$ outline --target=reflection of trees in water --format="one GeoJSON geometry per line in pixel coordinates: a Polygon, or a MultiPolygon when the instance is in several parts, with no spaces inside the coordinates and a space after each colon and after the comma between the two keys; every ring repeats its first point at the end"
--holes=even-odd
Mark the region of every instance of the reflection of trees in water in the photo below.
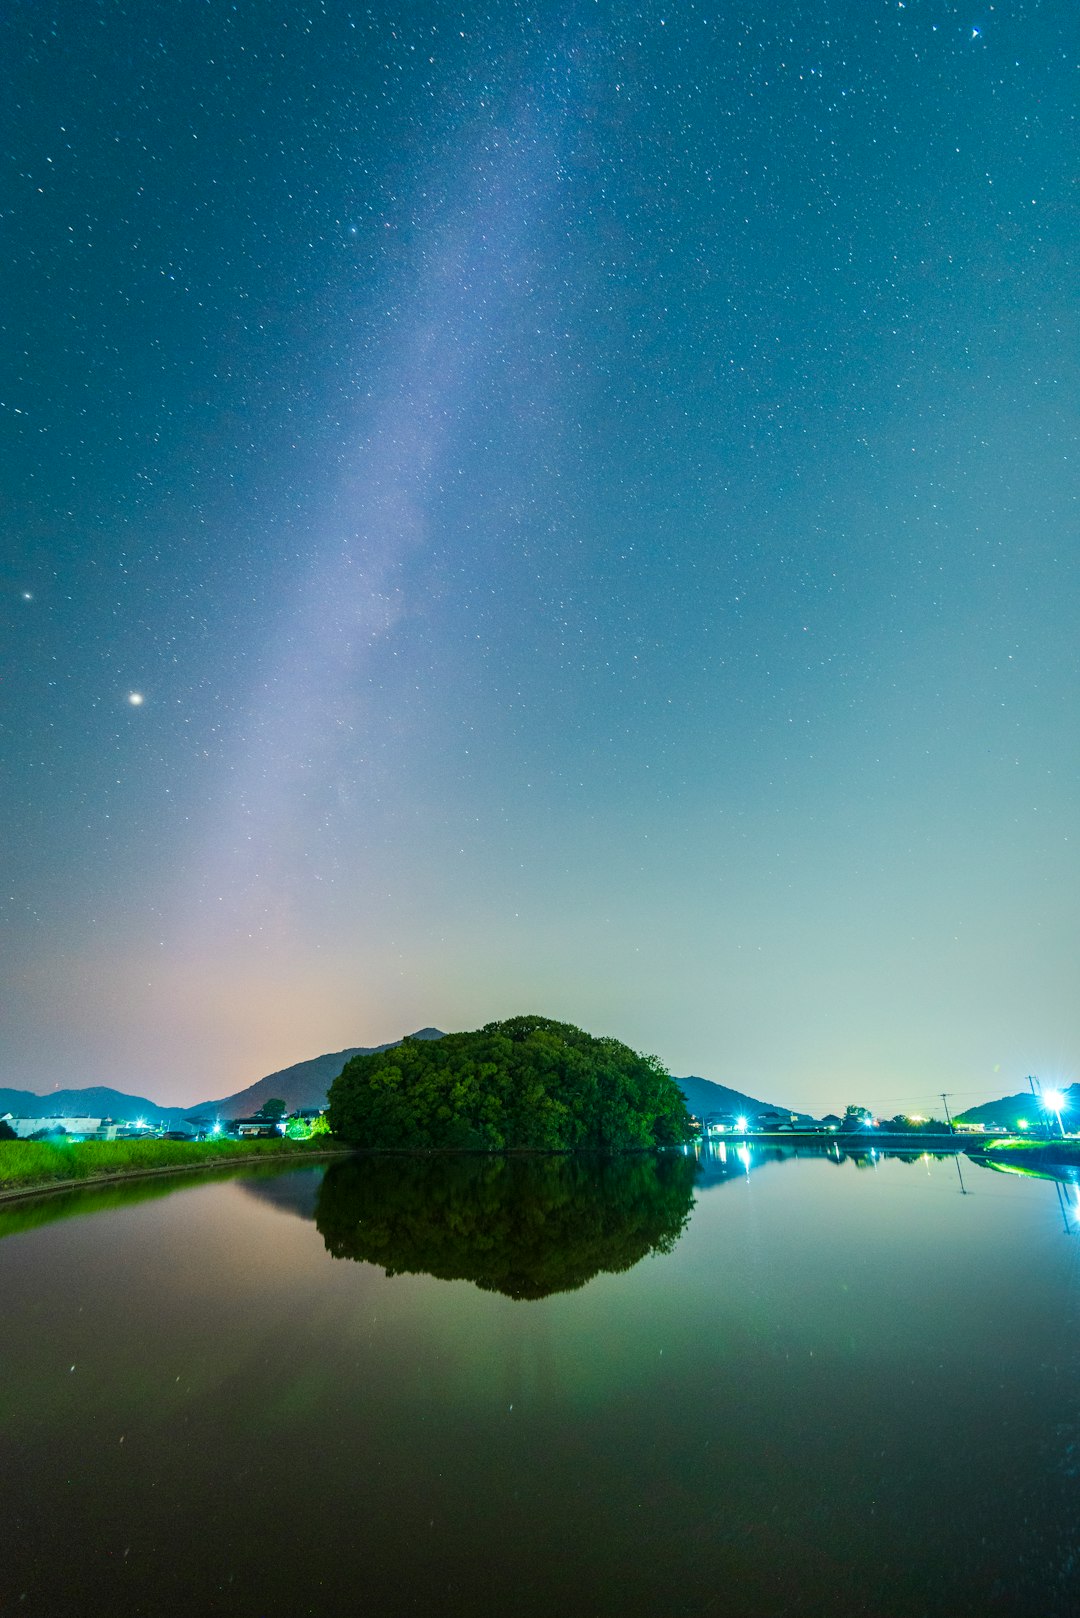
{"type": "Polygon", "coordinates": [[[309,1221],[314,1219],[319,1186],[326,1166],[320,1163],[297,1168],[290,1168],[283,1172],[278,1168],[265,1172],[237,1178],[236,1185],[240,1191],[279,1210],[309,1221]]]}
{"type": "Polygon", "coordinates": [[[314,1218],[331,1255],[381,1265],[388,1275],[423,1272],[441,1279],[464,1279],[516,1299],[534,1299],[582,1286],[599,1273],[625,1271],[652,1252],[669,1253],[685,1227],[692,1207],[697,1166],[692,1158],[675,1154],[625,1157],[533,1158],[453,1156],[428,1158],[364,1157],[332,1165],[322,1181],[314,1218]]]}

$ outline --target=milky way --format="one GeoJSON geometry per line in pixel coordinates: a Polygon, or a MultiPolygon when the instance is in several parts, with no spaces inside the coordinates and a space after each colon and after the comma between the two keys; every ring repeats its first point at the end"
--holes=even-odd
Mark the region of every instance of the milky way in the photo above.
{"type": "Polygon", "coordinates": [[[13,9],[1,26],[5,262],[0,462],[4,528],[3,813],[5,961],[0,1083],[36,1088],[103,1081],[169,1102],[216,1093],[320,1051],[535,1009],[657,1052],[670,1066],[820,1110],[850,1101],[925,1110],[944,1086],[973,1101],[1016,1088],[1029,1071],[1063,1083],[1077,1075],[1077,587],[1077,10],[1065,0],[966,11],[948,3],[501,6],[175,3],[94,7],[62,3],[13,9]]]}

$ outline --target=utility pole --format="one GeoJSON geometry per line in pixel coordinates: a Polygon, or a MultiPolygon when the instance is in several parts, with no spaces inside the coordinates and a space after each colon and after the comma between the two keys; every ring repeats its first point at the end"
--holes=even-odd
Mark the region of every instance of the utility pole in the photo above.
{"type": "Polygon", "coordinates": [[[940,1095],[943,1102],[947,1122],[948,1122],[950,1133],[955,1134],[955,1127],[951,1118],[947,1102],[947,1093],[942,1092],[940,1095]]]}

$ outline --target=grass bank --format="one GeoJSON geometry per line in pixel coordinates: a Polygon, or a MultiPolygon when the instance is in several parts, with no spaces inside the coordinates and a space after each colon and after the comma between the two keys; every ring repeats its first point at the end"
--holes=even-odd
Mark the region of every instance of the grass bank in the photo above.
{"type": "Polygon", "coordinates": [[[209,1167],[226,1167],[231,1164],[281,1159],[298,1160],[328,1155],[340,1150],[325,1133],[310,1141],[274,1140],[181,1142],[158,1140],[65,1143],[61,1142],[0,1141],[0,1198],[55,1186],[209,1167]]]}
{"type": "Polygon", "coordinates": [[[1080,1166],[1080,1140],[1059,1138],[1046,1141],[1007,1138],[993,1140],[984,1145],[968,1142],[965,1147],[969,1155],[976,1157],[986,1156],[998,1161],[1027,1166],[1080,1166]]]}

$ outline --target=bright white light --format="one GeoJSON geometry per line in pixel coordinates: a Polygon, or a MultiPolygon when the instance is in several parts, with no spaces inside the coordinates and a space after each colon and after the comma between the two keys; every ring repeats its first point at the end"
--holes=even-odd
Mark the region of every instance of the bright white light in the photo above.
{"type": "Polygon", "coordinates": [[[1050,1090],[1042,1093],[1041,1101],[1045,1108],[1056,1113],[1063,1111],[1066,1107],[1066,1098],[1061,1092],[1050,1090]]]}
{"type": "Polygon", "coordinates": [[[745,1116],[739,1116],[736,1120],[736,1127],[741,1132],[745,1132],[747,1128],[747,1120],[745,1116]]]}
{"type": "Polygon", "coordinates": [[[129,705],[136,707],[143,705],[145,699],[142,693],[135,691],[130,691],[127,697],[127,701],[129,705]]]}

